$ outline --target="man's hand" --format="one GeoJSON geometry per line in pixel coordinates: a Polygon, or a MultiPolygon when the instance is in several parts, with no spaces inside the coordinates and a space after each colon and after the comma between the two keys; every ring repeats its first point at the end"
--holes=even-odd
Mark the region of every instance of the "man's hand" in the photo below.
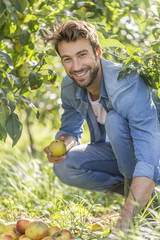
{"type": "MultiPolygon", "coordinates": [[[[75,139],[71,136],[66,134],[67,135],[62,135],[58,137],[60,138],[56,139],[62,141],[65,143],[66,147],[66,151],[69,151],[73,146],[77,145],[77,143],[75,139]]],[[[57,164],[64,160],[66,157],[66,155],[65,154],[59,157],[53,156],[50,150],[49,151],[49,146],[48,146],[43,150],[45,151],[47,155],[48,161],[52,163],[57,164]]]]}

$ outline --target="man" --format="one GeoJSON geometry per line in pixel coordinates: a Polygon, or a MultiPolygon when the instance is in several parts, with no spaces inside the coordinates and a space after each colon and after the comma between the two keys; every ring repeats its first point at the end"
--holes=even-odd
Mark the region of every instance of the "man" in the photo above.
{"type": "Polygon", "coordinates": [[[55,138],[63,141],[66,145],[67,150],[66,154],[60,157],[53,157],[47,146],[45,149],[49,162],[54,163],[53,169],[55,173],[61,181],[69,185],[95,191],[106,192],[115,188],[115,186],[120,186],[125,182],[127,186],[131,182],[131,187],[123,208],[121,211],[121,217],[117,225],[125,232],[137,210],[137,204],[132,200],[136,200],[142,208],[145,206],[156,185],[159,184],[160,178],[159,166],[160,152],[160,128],[157,116],[156,108],[152,100],[150,91],[136,71],[118,80],[117,79],[122,66],[102,58],[102,53],[95,28],[90,24],[83,21],[75,20],[71,20],[63,23],[55,33],[51,34],[47,37],[47,41],[53,42],[55,48],[61,59],[63,65],[67,74],[62,81],[62,88],[61,95],[64,112],[61,121],[61,126],[55,138]],[[91,143],[87,144],[80,144],[80,141],[84,119],[87,121],[91,136],[91,143]]]}

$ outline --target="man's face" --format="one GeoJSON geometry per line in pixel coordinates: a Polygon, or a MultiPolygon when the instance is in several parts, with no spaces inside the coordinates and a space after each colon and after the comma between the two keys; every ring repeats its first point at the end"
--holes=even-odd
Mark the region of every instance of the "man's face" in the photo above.
{"type": "Polygon", "coordinates": [[[63,41],[60,42],[58,46],[59,53],[64,67],[67,74],[82,88],[86,88],[92,84],[96,79],[97,78],[100,66],[101,51],[97,51],[96,56],[89,41],[85,39],[81,38],[81,39],[74,41],[69,42],[63,41]]]}

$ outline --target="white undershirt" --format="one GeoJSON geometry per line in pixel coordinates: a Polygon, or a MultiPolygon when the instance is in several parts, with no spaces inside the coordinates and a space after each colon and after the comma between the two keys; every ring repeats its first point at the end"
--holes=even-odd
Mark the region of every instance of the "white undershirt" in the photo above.
{"type": "Polygon", "coordinates": [[[106,111],[103,107],[99,102],[99,99],[95,101],[92,101],[90,94],[88,92],[88,97],[90,104],[91,102],[92,109],[97,119],[97,123],[98,122],[101,124],[105,124],[107,112],[106,111]]]}

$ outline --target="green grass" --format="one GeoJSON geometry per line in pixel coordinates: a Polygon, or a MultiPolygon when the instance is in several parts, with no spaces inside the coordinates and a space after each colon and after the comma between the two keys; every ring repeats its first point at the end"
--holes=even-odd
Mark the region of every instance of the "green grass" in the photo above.
{"type": "MultiPolygon", "coordinates": [[[[7,222],[17,221],[20,217],[28,217],[34,219],[41,219],[53,225],[58,225],[61,229],[66,228],[72,232],[75,238],[80,238],[85,240],[102,239],[109,234],[110,230],[114,227],[120,210],[124,202],[123,197],[115,197],[104,194],[87,191],[70,187],[63,184],[53,175],[52,166],[48,161],[42,149],[53,139],[53,132],[45,126],[45,131],[42,126],[36,124],[32,126],[33,135],[37,151],[34,155],[31,152],[29,145],[29,141],[26,130],[24,129],[22,138],[16,146],[13,149],[9,140],[5,143],[0,144],[1,157],[0,162],[0,218],[4,219],[7,222]],[[105,228],[105,232],[91,232],[92,223],[97,221],[101,222],[105,228]]],[[[126,238],[120,231],[114,239],[160,239],[159,230],[160,232],[160,217],[159,210],[153,209],[153,207],[150,211],[149,206],[143,212],[136,217],[134,226],[131,228],[129,236],[126,238]]],[[[88,140],[87,139],[86,135],[84,141],[88,140]]]]}

